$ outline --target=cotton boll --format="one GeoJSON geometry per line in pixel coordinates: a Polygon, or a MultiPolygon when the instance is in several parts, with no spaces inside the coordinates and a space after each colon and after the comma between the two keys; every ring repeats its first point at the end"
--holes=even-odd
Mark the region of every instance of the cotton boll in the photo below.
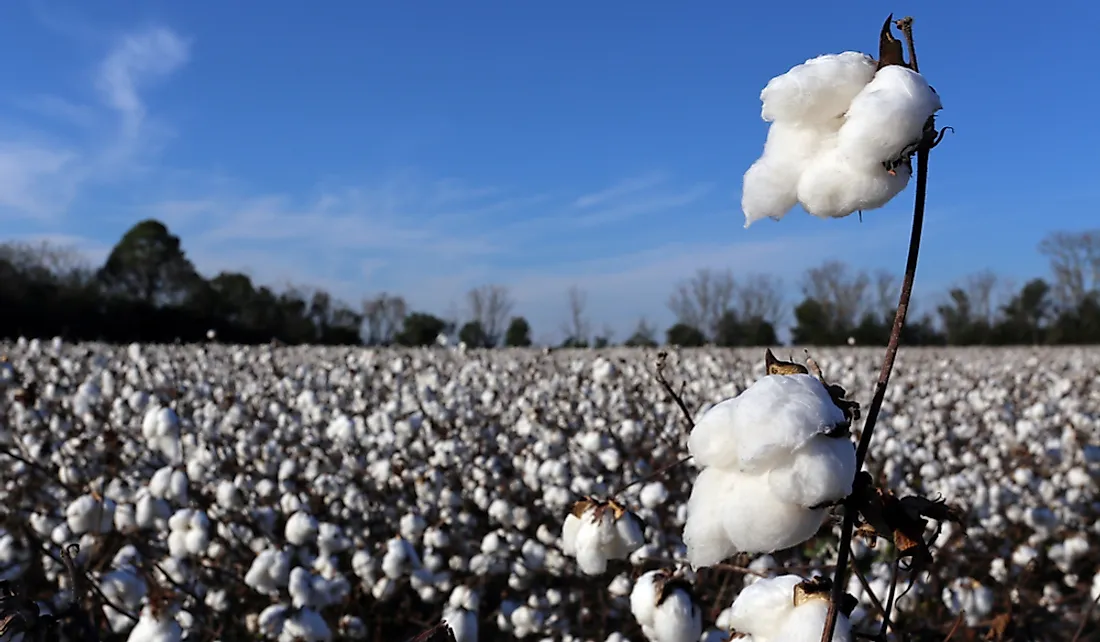
{"type": "Polygon", "coordinates": [[[789,122],[821,122],[838,118],[844,115],[852,101],[874,77],[876,65],[874,59],[863,53],[850,51],[837,54],[827,54],[809,60],[770,80],[760,94],[762,105],[761,116],[764,121],[789,122]]]}
{"type": "Polygon", "coordinates": [[[669,492],[666,486],[660,481],[654,481],[644,485],[639,493],[639,500],[645,508],[653,510],[666,502],[669,497],[669,492]]]}
{"type": "Polygon", "coordinates": [[[700,466],[756,472],[766,469],[784,460],[788,454],[816,435],[830,432],[846,421],[843,413],[832,400],[821,381],[809,375],[769,375],[760,379],[735,398],[726,400],[709,409],[694,427],[689,437],[689,450],[700,466]]]}
{"type": "Polygon", "coordinates": [[[728,616],[728,623],[731,629],[740,633],[751,635],[756,639],[774,640],[794,608],[794,588],[804,580],[797,575],[784,575],[773,578],[762,579],[744,588],[732,603],[728,616]]]}
{"type": "Polygon", "coordinates": [[[137,623],[131,631],[128,638],[129,642],[181,642],[183,635],[183,631],[179,623],[170,615],[166,613],[154,614],[153,610],[147,606],[142,611],[137,623]]]}
{"type": "Polygon", "coordinates": [[[652,627],[656,610],[656,604],[659,588],[657,582],[665,577],[663,572],[655,570],[644,573],[635,582],[630,595],[630,601],[631,611],[635,618],[642,627],[652,627]]]}
{"type": "Polygon", "coordinates": [[[279,636],[279,642],[326,642],[332,639],[332,633],[324,618],[315,610],[308,608],[304,608],[299,610],[286,620],[279,636]]]}
{"type": "Polygon", "coordinates": [[[285,536],[288,542],[295,546],[303,546],[312,543],[316,540],[319,528],[318,521],[311,515],[303,511],[297,511],[287,521],[285,531],[285,536]]]}

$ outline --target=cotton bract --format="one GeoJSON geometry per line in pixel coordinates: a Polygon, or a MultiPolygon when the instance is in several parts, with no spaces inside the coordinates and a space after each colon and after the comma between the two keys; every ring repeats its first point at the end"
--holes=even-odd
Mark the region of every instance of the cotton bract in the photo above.
{"type": "Polygon", "coordinates": [[[576,503],[571,513],[566,517],[562,531],[562,552],[576,558],[578,566],[585,574],[598,575],[606,571],[608,559],[624,559],[644,544],[644,535],[641,522],[637,517],[614,502],[603,503],[587,499],[576,503]]]}
{"type": "Polygon", "coordinates": [[[827,504],[850,495],[856,471],[855,448],[843,429],[849,421],[820,380],[808,375],[767,375],[739,395],[715,405],[700,418],[689,436],[689,450],[702,469],[695,481],[688,504],[683,537],[689,562],[696,567],[712,565],[738,552],[767,553],[797,545],[813,536],[827,517],[827,504]]]}
{"type": "Polygon", "coordinates": [[[744,175],[741,201],[747,227],[761,218],[780,219],[798,203],[809,213],[822,218],[840,218],[859,211],[882,207],[905,188],[912,173],[908,159],[921,139],[926,121],[943,106],[939,98],[920,74],[900,65],[889,65],[877,70],[875,60],[857,51],[818,56],[771,80],[760,94],[763,120],[770,123],[763,154],[744,175]]]}

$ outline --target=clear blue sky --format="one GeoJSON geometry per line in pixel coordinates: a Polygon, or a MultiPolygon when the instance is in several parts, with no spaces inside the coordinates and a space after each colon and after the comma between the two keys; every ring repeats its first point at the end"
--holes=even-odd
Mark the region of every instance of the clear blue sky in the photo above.
{"type": "Polygon", "coordinates": [[[119,1],[90,3],[13,0],[0,4],[0,238],[49,238],[74,244],[98,261],[125,229],[141,218],[158,217],[178,233],[201,272],[243,268],[261,282],[318,284],[352,300],[381,289],[403,292],[414,306],[440,313],[461,313],[465,288],[487,282],[508,284],[539,338],[558,334],[571,284],[587,290],[593,325],[611,324],[621,339],[641,314],[666,324],[665,301],[673,283],[703,266],[782,275],[794,298],[802,270],[835,257],[860,267],[902,270],[913,186],[885,209],[834,221],[819,221],[796,209],[778,224],[766,220],[745,231],[739,206],[741,175],[761,151],[767,125],[759,119],[759,92],[768,79],[815,55],[852,49],[873,52],[884,14],[915,15],[921,69],[944,99],[940,122],[957,130],[933,157],[926,245],[918,286],[927,309],[938,291],[966,273],[989,267],[1019,281],[1046,269],[1034,246],[1047,231],[1096,227],[1097,75],[1091,45],[1100,10],[1095,3],[950,3],[518,2],[119,1]]]}

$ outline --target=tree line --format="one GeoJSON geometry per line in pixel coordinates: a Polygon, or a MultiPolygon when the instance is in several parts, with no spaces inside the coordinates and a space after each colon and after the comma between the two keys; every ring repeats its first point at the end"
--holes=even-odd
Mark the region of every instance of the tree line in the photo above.
{"type": "MultiPolygon", "coordinates": [[[[484,285],[466,292],[463,318],[447,318],[411,309],[400,295],[379,292],[354,306],[321,289],[290,285],[280,290],[254,283],[247,274],[226,271],[205,279],[186,256],[179,238],[158,220],[144,220],[125,232],[101,266],[91,266],[74,250],[49,244],[0,243],[0,337],[53,337],[114,342],[192,342],[215,338],[230,343],[339,344],[426,346],[446,337],[474,347],[531,346],[531,326],[514,312],[514,302],[504,285],[484,285]]],[[[778,328],[789,327],[791,343],[805,345],[882,345],[889,338],[900,282],[892,273],[854,270],[842,262],[830,261],[807,271],[800,282],[801,297],[788,318],[782,281],[766,274],[735,275],[729,270],[702,269],[676,286],[666,303],[676,322],[662,333],[642,318],[622,346],[757,346],[779,344],[778,328]]],[[[1049,262],[1050,274],[1018,286],[987,270],[961,279],[924,313],[910,314],[902,342],[913,345],[1100,344],[1100,231],[1051,233],[1037,248],[1049,262]]],[[[567,292],[561,329],[564,347],[601,347],[615,343],[611,330],[592,331],[585,292],[576,286],[567,292]]]]}

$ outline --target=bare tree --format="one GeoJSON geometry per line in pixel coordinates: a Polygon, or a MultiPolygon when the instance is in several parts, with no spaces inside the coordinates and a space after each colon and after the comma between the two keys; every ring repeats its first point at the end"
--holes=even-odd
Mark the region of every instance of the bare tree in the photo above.
{"type": "Polygon", "coordinates": [[[396,335],[400,330],[407,313],[407,306],[403,297],[381,293],[373,298],[364,300],[362,304],[363,319],[366,326],[366,344],[371,345],[387,345],[391,343],[396,335]]]}
{"type": "Polygon", "coordinates": [[[735,282],[731,271],[714,272],[705,268],[697,271],[693,277],[679,283],[668,301],[669,310],[675,315],[677,322],[696,328],[709,338],[713,339],[719,321],[724,313],[730,308],[735,292],[735,282]]]}
{"type": "Polygon", "coordinates": [[[804,295],[817,301],[827,310],[831,321],[836,328],[854,328],[867,307],[866,299],[870,282],[868,275],[862,271],[853,274],[847,265],[839,261],[829,261],[818,267],[808,270],[803,281],[803,289],[804,295]]]}
{"type": "Polygon", "coordinates": [[[968,276],[964,280],[961,288],[966,295],[970,308],[971,316],[974,321],[982,321],[991,325],[994,321],[999,305],[998,288],[999,280],[997,275],[990,270],[984,270],[968,276]]]}
{"type": "Polygon", "coordinates": [[[93,272],[90,262],[74,247],[56,244],[44,240],[37,243],[12,241],[0,244],[0,257],[24,273],[42,272],[67,283],[76,284],[88,280],[93,272]]]}
{"type": "Polygon", "coordinates": [[[471,320],[479,323],[486,338],[487,345],[492,346],[498,345],[503,336],[509,317],[514,305],[506,287],[499,285],[486,285],[470,290],[467,294],[467,301],[471,320]]]}
{"type": "Polygon", "coordinates": [[[587,344],[590,338],[590,327],[585,312],[587,304],[587,294],[575,285],[569,288],[568,295],[569,318],[562,327],[568,341],[587,344]]]}
{"type": "Polygon", "coordinates": [[[878,269],[874,275],[874,314],[880,314],[888,322],[892,322],[900,292],[900,284],[893,273],[885,269],[878,269]]]}
{"type": "Polygon", "coordinates": [[[735,285],[736,312],[741,319],[760,319],[770,323],[774,327],[778,327],[784,321],[785,313],[784,298],[782,292],[782,280],[774,276],[763,274],[752,274],[738,280],[735,285]]]}
{"type": "Polygon", "coordinates": [[[1089,294],[1100,290],[1100,229],[1076,233],[1060,232],[1050,234],[1039,243],[1039,251],[1049,260],[1053,278],[1053,292],[1058,305],[1063,308],[1077,307],[1089,294]]]}

